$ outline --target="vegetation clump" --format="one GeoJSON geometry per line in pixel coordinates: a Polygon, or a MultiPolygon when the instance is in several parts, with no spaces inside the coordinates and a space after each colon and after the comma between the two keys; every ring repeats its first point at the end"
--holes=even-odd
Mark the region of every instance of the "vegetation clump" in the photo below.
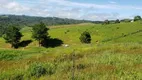
{"type": "Polygon", "coordinates": [[[46,73],[47,75],[51,75],[55,73],[56,69],[56,66],[54,64],[50,63],[46,63],[45,65],[44,63],[45,70],[46,68],[46,73]]]}
{"type": "Polygon", "coordinates": [[[36,63],[31,64],[28,69],[28,76],[31,77],[40,77],[44,75],[50,75],[54,74],[56,69],[54,64],[50,63],[45,63],[45,64],[34,62],[36,63]]]}
{"type": "Polygon", "coordinates": [[[39,77],[46,74],[46,70],[42,65],[41,63],[35,63],[31,64],[28,70],[29,74],[30,77],[35,76],[35,77],[39,77]]]}
{"type": "Polygon", "coordinates": [[[91,43],[91,36],[89,32],[86,31],[82,33],[80,37],[81,38],[79,38],[82,43],[91,43]]]}

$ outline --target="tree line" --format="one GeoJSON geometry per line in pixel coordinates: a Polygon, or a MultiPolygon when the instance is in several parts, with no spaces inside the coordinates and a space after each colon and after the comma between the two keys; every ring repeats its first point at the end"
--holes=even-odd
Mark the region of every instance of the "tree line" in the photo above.
{"type": "Polygon", "coordinates": [[[112,20],[107,20],[103,21],[103,24],[102,22],[103,26],[105,24],[114,24],[124,22],[128,22],[141,21],[142,20],[141,16],[135,16],[134,19],[126,19],[118,20],[120,19],[112,20]]]}
{"type": "Polygon", "coordinates": [[[31,27],[34,26],[34,25],[39,23],[40,22],[46,23],[44,24],[48,26],[54,25],[58,25],[71,24],[88,23],[88,22],[95,23],[100,23],[100,21],[96,21],[82,20],[69,19],[65,18],[50,17],[37,17],[33,16],[19,15],[0,15],[0,36],[2,36],[5,32],[8,27],[12,25],[13,25],[19,28],[19,29],[25,27],[23,26],[27,26],[31,27]]]}

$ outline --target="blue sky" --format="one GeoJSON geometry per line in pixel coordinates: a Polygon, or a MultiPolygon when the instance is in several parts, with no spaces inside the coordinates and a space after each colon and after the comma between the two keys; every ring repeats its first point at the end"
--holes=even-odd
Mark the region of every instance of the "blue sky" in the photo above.
{"type": "Polygon", "coordinates": [[[142,3],[140,1],[142,0],[136,0],[138,1],[134,0],[71,0],[69,1],[79,2],[86,3],[90,3],[103,4],[116,3],[122,5],[141,5],[142,3]]]}
{"type": "Polygon", "coordinates": [[[94,21],[98,20],[102,20],[111,19],[109,20],[116,19],[132,18],[137,15],[138,15],[142,16],[142,1],[140,0],[103,0],[0,0],[0,14],[8,14],[25,15],[35,16],[52,17],[69,18],[77,19],[94,20],[94,21]]]}

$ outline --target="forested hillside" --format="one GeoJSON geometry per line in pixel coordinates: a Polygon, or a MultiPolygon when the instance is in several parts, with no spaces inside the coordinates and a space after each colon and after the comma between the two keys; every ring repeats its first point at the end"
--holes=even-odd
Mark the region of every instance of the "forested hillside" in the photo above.
{"type": "Polygon", "coordinates": [[[77,20],[64,18],[50,17],[36,17],[32,16],[18,15],[0,15],[0,36],[4,33],[5,29],[10,25],[14,25],[19,27],[17,28],[21,28],[25,26],[31,26],[40,22],[44,22],[47,26],[55,25],[70,24],[87,23],[85,22],[97,23],[101,23],[99,21],[95,21],[81,20],[77,20]]]}

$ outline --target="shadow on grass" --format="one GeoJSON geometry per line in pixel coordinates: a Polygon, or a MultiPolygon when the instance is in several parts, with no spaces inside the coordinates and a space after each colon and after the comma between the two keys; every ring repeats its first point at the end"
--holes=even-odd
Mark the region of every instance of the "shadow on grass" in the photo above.
{"type": "Polygon", "coordinates": [[[50,47],[54,48],[55,47],[61,46],[63,43],[63,41],[57,38],[49,38],[51,39],[47,39],[41,42],[42,46],[47,48],[50,47]]]}
{"type": "Polygon", "coordinates": [[[18,47],[25,47],[29,45],[32,41],[33,40],[25,40],[23,41],[18,44],[18,47]]]}

